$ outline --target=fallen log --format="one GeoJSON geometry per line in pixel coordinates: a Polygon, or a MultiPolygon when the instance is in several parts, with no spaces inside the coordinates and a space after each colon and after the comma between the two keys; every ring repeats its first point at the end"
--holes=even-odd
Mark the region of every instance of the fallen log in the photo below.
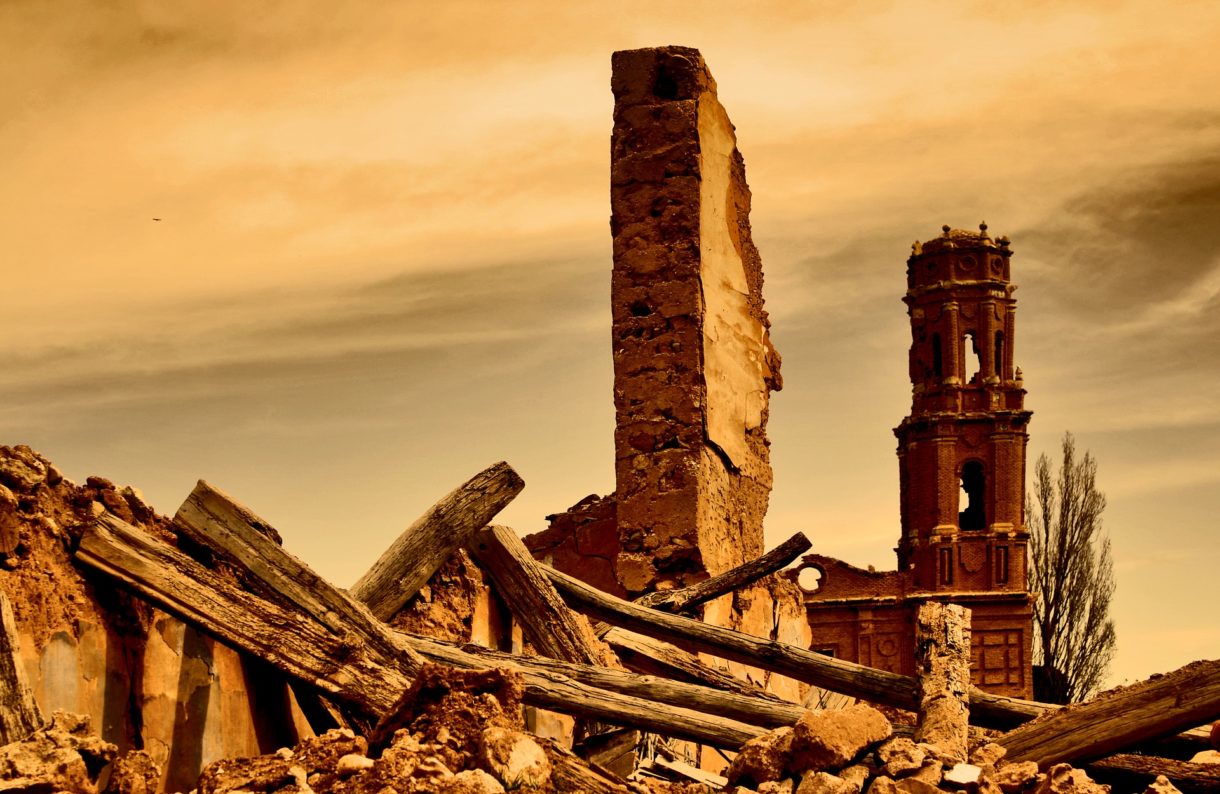
{"type": "Polygon", "coordinates": [[[1171,673],[1161,675],[1102,695],[1089,702],[1062,709],[1005,734],[996,741],[1007,749],[1007,758],[1014,761],[1033,760],[1044,768],[1055,763],[1085,761],[1115,753],[1142,743],[1169,736],[1220,717],[1220,660],[1195,662],[1171,673]]]}
{"type": "MultiPolygon", "coordinates": [[[[422,659],[387,627],[381,641],[373,641],[352,630],[337,630],[296,606],[288,607],[251,592],[211,570],[179,550],[109,514],[104,514],[83,533],[76,557],[81,562],[120,581],[167,612],[321,690],[361,714],[374,718],[392,706],[398,694],[407,686],[422,659]]],[[[368,614],[369,623],[377,622],[368,614]]]]}
{"type": "Polygon", "coordinates": [[[916,618],[916,664],[920,701],[914,735],[915,741],[935,745],[944,754],[964,763],[968,757],[969,702],[971,642],[971,611],[958,605],[929,602],[918,606],[916,618]]]}
{"type": "Polygon", "coordinates": [[[618,663],[599,647],[599,643],[587,621],[570,610],[514,531],[504,526],[488,526],[472,534],[466,546],[467,550],[490,576],[498,594],[509,607],[536,651],[541,655],[563,661],[594,665],[618,663]]]}
{"type": "Polygon", "coordinates": [[[4,593],[0,590],[0,746],[22,740],[44,726],[44,719],[27,680],[25,667],[20,656],[20,646],[17,628],[10,601],[4,593]]]}
{"type": "Polygon", "coordinates": [[[460,486],[434,505],[399,536],[372,566],[349,590],[352,596],[368,605],[374,615],[387,622],[424,585],[453,552],[465,544],[471,535],[489,523],[524,487],[524,481],[506,462],[495,464],[460,486]]]}
{"type": "Polygon", "coordinates": [[[681,613],[698,605],[739,589],[784,568],[813,545],[803,533],[798,532],[777,547],[755,559],[716,576],[690,586],[673,590],[649,593],[635,600],[636,604],[672,613],[681,613]]]}
{"type": "MultiPolygon", "coordinates": [[[[875,669],[818,654],[803,648],[764,639],[648,608],[611,596],[547,566],[542,566],[565,600],[575,608],[601,621],[676,644],[697,652],[706,653],[787,676],[835,691],[914,712],[918,707],[917,686],[914,678],[875,669]]],[[[972,723],[988,726],[1008,727],[1034,718],[1050,708],[1044,704],[988,694],[972,687],[970,693],[972,723]]]]}
{"type": "Polygon", "coordinates": [[[788,705],[790,702],[732,674],[721,671],[703,662],[697,655],[656,639],[615,627],[609,627],[602,638],[616,653],[627,669],[638,673],[677,680],[788,705]]]}
{"type": "Polygon", "coordinates": [[[404,638],[424,659],[463,668],[507,667],[521,672],[549,676],[563,676],[595,688],[654,701],[659,704],[684,708],[706,714],[716,715],[767,728],[791,725],[805,713],[806,709],[796,704],[755,694],[739,694],[655,676],[639,674],[597,666],[571,663],[535,656],[519,656],[491,650],[475,644],[454,645],[407,633],[404,638]]]}
{"type": "Polygon", "coordinates": [[[1177,789],[1186,794],[1220,791],[1220,764],[1210,763],[1195,763],[1158,757],[1132,754],[1118,754],[1087,764],[1086,769],[1096,782],[1112,785],[1116,791],[1141,791],[1158,776],[1162,775],[1171,780],[1177,789]]]}

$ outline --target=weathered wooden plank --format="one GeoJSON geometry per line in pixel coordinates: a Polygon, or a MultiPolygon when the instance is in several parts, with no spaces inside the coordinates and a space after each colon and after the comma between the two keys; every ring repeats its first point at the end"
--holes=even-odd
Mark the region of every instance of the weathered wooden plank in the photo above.
{"type": "Polygon", "coordinates": [[[958,605],[929,602],[918,606],[916,618],[916,666],[920,700],[914,740],[937,746],[943,755],[964,763],[968,759],[969,703],[971,648],[971,611],[958,605]]]}
{"type": "Polygon", "coordinates": [[[1086,703],[1060,710],[1005,734],[996,741],[1008,749],[1007,759],[1032,760],[1045,767],[1055,763],[1095,759],[1220,718],[1220,660],[1194,662],[1176,671],[1106,693],[1086,703]]]}
{"type": "Polygon", "coordinates": [[[1152,756],[1129,754],[1118,754],[1088,764],[1086,769],[1097,782],[1109,784],[1117,791],[1141,791],[1159,775],[1166,776],[1182,794],[1212,794],[1220,790],[1220,764],[1210,763],[1195,763],[1152,756]]]}
{"type": "Polygon", "coordinates": [[[610,652],[598,641],[586,619],[570,610],[514,531],[504,526],[488,526],[473,533],[466,545],[467,550],[491,577],[497,594],[504,600],[538,653],[557,660],[595,665],[618,665],[610,652]]]}
{"type": "Polygon", "coordinates": [[[635,600],[637,604],[672,613],[679,613],[739,589],[784,568],[813,545],[803,533],[798,532],[775,548],[753,560],[719,575],[687,587],[674,590],[649,593],[635,600]]]}
{"type": "Polygon", "coordinates": [[[661,705],[678,707],[768,728],[793,725],[806,711],[799,705],[754,694],[740,694],[650,675],[644,675],[592,665],[572,663],[536,656],[519,656],[491,650],[472,644],[457,646],[410,634],[403,636],[425,659],[462,668],[504,667],[545,676],[563,676],[579,683],[599,689],[649,700],[661,705]]]}
{"type": "Polygon", "coordinates": [[[5,593],[0,590],[0,745],[22,740],[42,727],[44,720],[28,682],[24,665],[21,659],[19,636],[11,604],[5,593]]]}
{"type": "Polygon", "coordinates": [[[499,462],[467,481],[434,505],[399,536],[373,565],[349,590],[353,597],[366,604],[379,619],[388,621],[431,577],[453,552],[463,545],[471,535],[489,523],[524,487],[524,481],[506,462],[499,462]]]}
{"type": "Polygon", "coordinates": [[[686,682],[786,705],[791,703],[757,685],[704,663],[697,655],[656,639],[615,627],[610,627],[601,638],[616,652],[626,669],[639,673],[686,682]]]}
{"type": "MultiPolygon", "coordinates": [[[[644,607],[606,594],[548,566],[542,566],[565,600],[575,608],[602,621],[688,648],[777,673],[832,690],[880,703],[914,711],[918,706],[916,680],[912,677],[895,674],[824,656],[802,648],[760,638],[644,607]]],[[[992,695],[971,688],[971,719],[977,724],[1006,726],[1032,719],[1048,708],[1043,704],[992,695]]]]}
{"type": "Polygon", "coordinates": [[[295,607],[289,608],[249,592],[160,540],[107,513],[84,532],[77,554],[77,560],[126,584],[155,605],[237,648],[241,649],[318,688],[362,714],[374,717],[393,705],[395,698],[409,683],[420,657],[387,628],[386,642],[370,643],[353,631],[336,631],[295,607]]]}

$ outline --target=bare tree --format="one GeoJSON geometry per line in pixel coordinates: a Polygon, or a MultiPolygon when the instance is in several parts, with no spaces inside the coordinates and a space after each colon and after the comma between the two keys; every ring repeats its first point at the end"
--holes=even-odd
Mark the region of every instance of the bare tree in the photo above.
{"type": "Polygon", "coordinates": [[[1108,611],[1115,588],[1110,540],[1102,531],[1101,515],[1106,505],[1105,497],[1096,487],[1097,462],[1088,451],[1077,461],[1074,438],[1069,431],[1062,440],[1063,463],[1056,477],[1045,453],[1037,460],[1033,493],[1027,496],[1027,520],[1030,532],[1030,561],[1029,588],[1034,599],[1034,663],[1042,675],[1035,675],[1035,698],[1046,702],[1065,703],[1082,701],[1100,688],[1116,648],[1116,632],[1108,611]]]}

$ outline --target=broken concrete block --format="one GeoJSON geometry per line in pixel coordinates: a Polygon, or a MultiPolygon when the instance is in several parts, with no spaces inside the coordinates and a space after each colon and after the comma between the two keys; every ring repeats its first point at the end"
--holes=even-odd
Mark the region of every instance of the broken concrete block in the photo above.
{"type": "Polygon", "coordinates": [[[1144,794],[1181,794],[1180,790],[1164,775],[1158,775],[1156,779],[1145,788],[1144,794]]]}
{"type": "Polygon", "coordinates": [[[796,794],[859,794],[861,788],[858,783],[823,771],[806,773],[796,790],[796,794]]]}
{"type": "Polygon", "coordinates": [[[990,767],[994,768],[1001,759],[1006,755],[1007,751],[1003,746],[992,742],[981,745],[973,750],[970,755],[970,763],[985,768],[990,767]]]}
{"type": "Polygon", "coordinates": [[[971,788],[976,786],[982,774],[982,768],[976,765],[964,763],[958,763],[945,770],[943,777],[943,782],[947,787],[960,788],[971,788]]]}
{"type": "Polygon", "coordinates": [[[551,776],[551,765],[542,747],[528,735],[516,730],[498,726],[493,726],[483,731],[480,744],[479,758],[482,767],[489,771],[506,789],[527,788],[544,788],[551,776]]]}
{"type": "Polygon", "coordinates": [[[1006,794],[1014,794],[1021,791],[1037,779],[1039,771],[1037,763],[1032,761],[1025,761],[1013,763],[1003,763],[990,777],[1006,794]]]}
{"type": "Polygon", "coordinates": [[[791,764],[794,727],[782,727],[773,730],[764,735],[748,741],[743,745],[725,773],[730,785],[740,784],[757,786],[762,783],[782,779],[791,764]]]}
{"type": "Polygon", "coordinates": [[[1050,768],[1035,790],[1033,794],[1109,794],[1109,787],[1095,783],[1084,770],[1074,768],[1067,764],[1057,764],[1050,768]]]}
{"type": "Polygon", "coordinates": [[[896,778],[902,777],[921,768],[926,758],[925,752],[910,739],[905,737],[897,737],[889,740],[880,745],[877,750],[877,755],[883,766],[883,770],[886,775],[896,778]]]}
{"type": "Polygon", "coordinates": [[[841,710],[806,713],[793,727],[792,747],[793,769],[801,772],[829,770],[845,766],[868,747],[889,737],[891,733],[890,723],[882,713],[865,704],[857,704],[841,710]]]}

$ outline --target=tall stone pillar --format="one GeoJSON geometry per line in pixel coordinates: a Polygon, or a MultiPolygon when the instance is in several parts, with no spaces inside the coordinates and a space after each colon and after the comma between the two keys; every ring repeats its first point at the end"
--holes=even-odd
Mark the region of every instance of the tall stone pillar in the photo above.
{"type": "Polygon", "coordinates": [[[611,191],[614,264],[612,282],[617,521],[620,545],[615,574],[627,592],[641,592],[662,583],[678,584],[739,565],[763,552],[763,521],[773,480],[765,432],[770,391],[780,389],[779,358],[770,342],[768,317],[763,307],[761,262],[749,228],[750,195],[732,124],[716,96],[716,85],[698,51],[680,46],[617,52],[613,57],[614,124],[611,151],[611,191]]]}

